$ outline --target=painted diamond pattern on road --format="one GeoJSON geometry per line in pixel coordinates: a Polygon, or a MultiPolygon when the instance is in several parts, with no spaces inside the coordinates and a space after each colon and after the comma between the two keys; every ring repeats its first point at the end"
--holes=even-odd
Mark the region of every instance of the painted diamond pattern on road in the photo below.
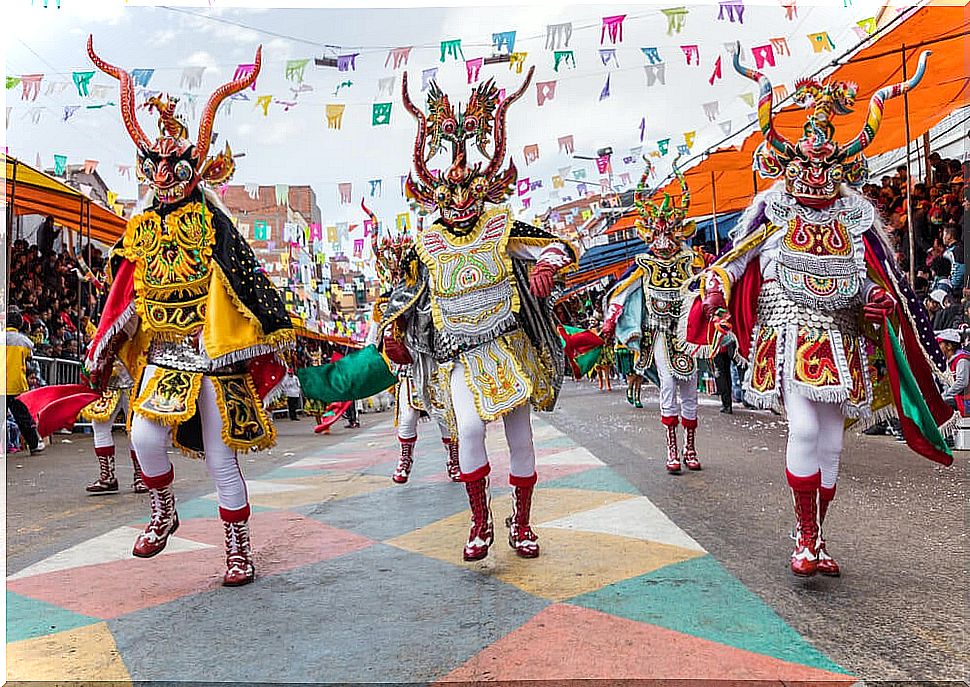
{"type": "Polygon", "coordinates": [[[586,609],[558,604],[547,608],[522,627],[491,646],[437,683],[464,682],[486,679],[490,681],[541,681],[542,685],[573,679],[579,674],[588,679],[613,680],[674,680],[683,679],[721,681],[823,682],[832,685],[853,683],[846,676],[737,649],[688,635],[586,609]]]}
{"type": "MultiPolygon", "coordinates": [[[[130,559],[133,544],[137,536],[142,532],[142,528],[123,526],[48,557],[8,577],[8,582],[46,573],[51,573],[77,567],[130,559]]],[[[209,548],[211,545],[185,539],[184,532],[170,537],[162,556],[209,548]]]]}
{"type": "Polygon", "coordinates": [[[237,591],[221,587],[222,535],[212,495],[178,504],[182,525],[164,554],[148,561],[129,557],[138,527],[122,527],[54,555],[8,577],[8,677],[19,679],[94,679],[341,682],[637,678],[731,678],[741,680],[846,680],[845,675],[711,558],[700,545],[602,460],[538,417],[534,423],[540,485],[534,496],[533,518],[543,551],[538,560],[519,559],[506,543],[505,518],[512,512],[507,481],[508,455],[500,422],[489,426],[487,445],[493,466],[491,487],[496,541],[485,561],[468,564],[460,558],[470,519],[463,487],[446,480],[441,440],[433,424],[421,423],[410,482],[398,486],[389,479],[400,450],[391,425],[354,435],[328,450],[294,456],[293,462],[250,480],[253,536],[258,582],[237,591]],[[239,629],[230,643],[263,649],[233,653],[234,661],[205,661],[213,637],[231,625],[239,629]],[[196,675],[183,666],[212,666],[196,675]],[[154,630],[178,626],[178,633],[154,630]]]}

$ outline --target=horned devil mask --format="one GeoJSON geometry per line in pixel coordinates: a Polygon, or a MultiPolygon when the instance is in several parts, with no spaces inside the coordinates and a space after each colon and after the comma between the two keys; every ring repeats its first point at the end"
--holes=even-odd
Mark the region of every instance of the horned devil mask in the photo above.
{"type": "Polygon", "coordinates": [[[433,81],[429,88],[427,116],[413,104],[409,96],[407,74],[402,78],[402,95],[405,108],[419,122],[413,152],[414,175],[409,175],[406,186],[409,195],[426,208],[438,208],[443,224],[452,231],[460,231],[474,225],[483,212],[485,203],[502,203],[510,194],[517,178],[517,169],[512,161],[503,171],[499,171],[506,153],[506,113],[511,104],[521,97],[530,84],[534,71],[533,66],[518,90],[503,99],[492,78],[474,89],[463,111],[459,108],[457,113],[447,97],[433,81]],[[445,141],[451,144],[452,163],[444,173],[429,171],[428,162],[444,148],[445,141]],[[469,166],[467,145],[470,140],[488,162],[483,171],[481,161],[469,166]],[[492,143],[492,153],[487,151],[492,143]]]}
{"type": "Polygon", "coordinates": [[[102,60],[93,50],[93,37],[89,36],[87,44],[88,55],[98,69],[118,80],[120,85],[120,109],[125,126],[136,146],[138,159],[137,172],[139,178],[151,185],[161,203],[172,204],[186,198],[202,180],[214,185],[224,183],[233,175],[234,163],[228,143],[223,151],[211,157],[207,157],[212,137],[214,119],[218,107],[224,99],[252,85],[259,74],[261,63],[261,46],[257,48],[252,71],[246,75],[222,85],[208,99],[202,113],[196,143],[192,143],[186,126],[175,114],[177,100],[155,96],[147,100],[148,109],[158,114],[159,137],[152,143],[141,128],[136,117],[134,85],[129,73],[102,60]]]}
{"type": "Polygon", "coordinates": [[[740,65],[740,46],[734,56],[734,68],[743,75],[759,84],[758,121],[765,138],[755,155],[755,168],[765,178],[785,177],[787,191],[802,204],[813,207],[827,207],[837,198],[841,184],[862,185],[868,178],[867,164],[861,153],[873,140],[881,124],[885,101],[899,96],[915,87],[923,77],[930,51],[924,51],[920,56],[916,72],[908,81],[883,88],[875,92],[870,101],[866,123],[856,137],[844,145],[835,140],[835,127],[832,121],[833,115],[844,115],[852,112],[857,92],[856,84],[848,82],[823,83],[815,79],[803,79],[796,82],[795,103],[804,108],[814,107],[804,126],[802,137],[793,144],[775,129],[772,119],[773,96],[771,83],[763,74],[740,65]]]}
{"type": "Polygon", "coordinates": [[[634,194],[634,203],[637,211],[636,228],[639,235],[651,248],[653,252],[662,257],[668,257],[679,251],[684,241],[694,235],[697,226],[694,222],[684,223],[690,207],[690,194],[685,177],[677,166],[678,159],[673,162],[673,170],[682,188],[682,195],[679,203],[675,203],[667,192],[663,194],[663,200],[659,203],[651,202],[647,182],[653,166],[649,161],[634,194]]]}

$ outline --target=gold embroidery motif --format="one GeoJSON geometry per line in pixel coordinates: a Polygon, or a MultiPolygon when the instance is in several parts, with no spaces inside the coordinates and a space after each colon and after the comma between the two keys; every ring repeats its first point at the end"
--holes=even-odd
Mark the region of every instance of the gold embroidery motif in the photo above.
{"type": "Polygon", "coordinates": [[[540,360],[539,355],[525,334],[520,331],[515,331],[461,355],[460,359],[465,368],[465,380],[472,392],[479,415],[486,422],[494,420],[526,402],[531,402],[539,409],[550,408],[555,396],[555,391],[552,385],[549,361],[540,360]]]}
{"type": "Polygon", "coordinates": [[[158,213],[150,211],[137,215],[129,221],[125,231],[123,256],[134,264],[135,298],[136,309],[146,326],[155,332],[175,339],[191,333],[203,324],[205,315],[205,302],[211,276],[210,264],[215,237],[210,214],[201,203],[190,203],[167,215],[163,223],[158,213]]]}
{"type": "Polygon", "coordinates": [[[798,330],[795,360],[795,380],[808,385],[818,387],[837,386],[841,384],[838,366],[833,349],[831,339],[827,330],[801,326],[798,330]]]}
{"type": "Polygon", "coordinates": [[[85,407],[82,412],[82,417],[86,420],[92,422],[106,422],[112,419],[116,411],[121,395],[121,390],[116,389],[112,390],[110,389],[102,393],[101,397],[97,400],[85,407]]]}
{"type": "Polygon", "coordinates": [[[153,372],[151,377],[133,405],[136,413],[152,421],[171,426],[182,424],[190,419],[195,415],[198,396],[201,388],[203,373],[162,368],[158,367],[153,372]]]}
{"type": "Polygon", "coordinates": [[[269,448],[276,444],[276,431],[263,407],[251,377],[247,372],[236,375],[220,375],[211,377],[222,419],[222,438],[226,445],[233,450],[245,452],[269,448]]]}
{"type": "Polygon", "coordinates": [[[470,329],[487,329],[518,312],[520,305],[513,272],[512,261],[506,250],[512,226],[507,208],[497,208],[485,213],[470,233],[460,237],[451,235],[437,224],[423,231],[416,244],[417,253],[430,272],[430,297],[435,326],[440,329],[463,331],[470,329]]]}

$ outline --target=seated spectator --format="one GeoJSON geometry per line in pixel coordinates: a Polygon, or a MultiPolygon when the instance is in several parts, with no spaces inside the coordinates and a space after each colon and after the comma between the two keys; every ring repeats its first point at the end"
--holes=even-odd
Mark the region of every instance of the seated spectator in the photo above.
{"type": "Polygon", "coordinates": [[[937,289],[931,292],[927,302],[927,308],[931,315],[934,330],[938,331],[957,327],[963,320],[963,308],[959,302],[954,303],[952,296],[941,289],[937,289]]]}
{"type": "Polygon", "coordinates": [[[949,370],[953,376],[953,382],[943,391],[942,396],[945,402],[965,416],[970,415],[970,393],[967,388],[970,383],[970,354],[961,347],[961,339],[959,333],[954,329],[947,329],[936,332],[937,340],[941,350],[946,357],[949,370]]]}
{"type": "Polygon", "coordinates": [[[942,290],[949,294],[952,290],[951,280],[951,262],[941,254],[933,259],[930,265],[931,280],[930,281],[930,291],[942,290]]]}

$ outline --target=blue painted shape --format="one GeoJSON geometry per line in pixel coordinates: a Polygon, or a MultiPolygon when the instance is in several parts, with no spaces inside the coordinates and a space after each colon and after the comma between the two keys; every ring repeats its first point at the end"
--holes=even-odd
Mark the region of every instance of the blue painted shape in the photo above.
{"type": "Polygon", "coordinates": [[[236,590],[219,587],[106,621],[132,680],[172,680],[172,661],[159,659],[160,646],[165,656],[178,658],[178,680],[190,682],[264,683],[269,675],[273,681],[324,684],[420,684],[439,679],[531,619],[551,603],[468,567],[453,565],[379,543],[369,548],[274,575],[258,578],[255,584],[236,590]],[[231,650],[232,660],[213,660],[213,643],[225,636],[229,627],[232,635],[225,647],[249,647],[253,650],[231,650]]]}
{"type": "Polygon", "coordinates": [[[95,618],[79,614],[48,603],[7,591],[6,596],[6,639],[8,643],[44,636],[102,622],[100,618],[95,618]]]}
{"type": "Polygon", "coordinates": [[[377,541],[383,541],[405,534],[468,509],[467,497],[461,485],[452,483],[418,484],[409,482],[403,485],[395,485],[387,476],[389,488],[344,499],[325,501],[318,504],[290,509],[337,528],[344,529],[377,541]]]}
{"type": "Polygon", "coordinates": [[[599,590],[575,597],[569,603],[637,621],[659,626],[737,648],[833,672],[848,673],[816,649],[792,628],[755,594],[750,591],[709,555],[666,566],[650,573],[609,585],[599,590]]]}
{"type": "Polygon", "coordinates": [[[633,485],[609,467],[604,466],[543,482],[538,483],[539,489],[550,488],[568,488],[583,489],[608,492],[641,495],[640,491],[633,485]]]}
{"type": "Polygon", "coordinates": [[[328,474],[332,469],[323,468],[317,469],[307,469],[284,467],[280,467],[270,472],[251,479],[266,480],[284,480],[303,477],[310,477],[328,474]]]}
{"type": "Polygon", "coordinates": [[[567,436],[563,436],[546,439],[538,440],[534,443],[537,449],[554,449],[561,448],[566,449],[578,447],[578,444],[567,436]]]}

